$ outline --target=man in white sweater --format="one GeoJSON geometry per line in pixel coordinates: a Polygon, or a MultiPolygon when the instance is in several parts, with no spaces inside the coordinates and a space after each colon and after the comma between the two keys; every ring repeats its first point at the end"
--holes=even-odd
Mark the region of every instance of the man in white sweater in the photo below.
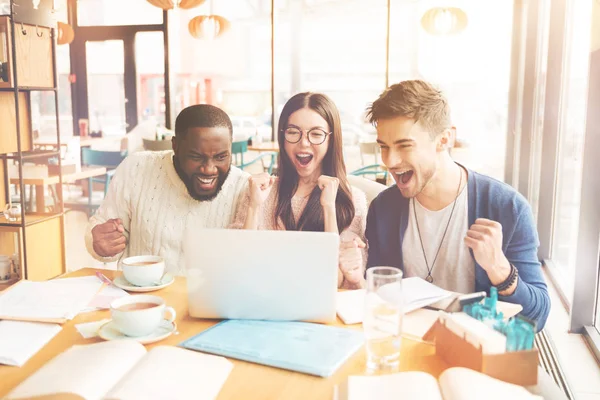
{"type": "Polygon", "coordinates": [[[247,184],[249,175],[231,164],[232,128],[231,120],[223,110],[210,105],[195,105],[182,110],[176,119],[173,151],[151,152],[142,152],[130,155],[117,168],[104,201],[88,224],[85,238],[88,251],[96,259],[107,262],[134,255],[158,255],[164,257],[168,272],[180,276],[186,271],[182,255],[182,246],[187,228],[193,230],[201,228],[226,228],[232,221],[247,184]]]}

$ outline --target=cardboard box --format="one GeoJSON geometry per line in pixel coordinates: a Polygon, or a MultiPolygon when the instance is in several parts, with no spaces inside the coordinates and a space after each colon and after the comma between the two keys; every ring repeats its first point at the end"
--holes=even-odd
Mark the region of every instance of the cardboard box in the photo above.
{"type": "Polygon", "coordinates": [[[422,339],[435,343],[436,354],[452,367],[458,366],[472,369],[503,381],[524,386],[536,385],[538,381],[538,366],[539,354],[537,349],[527,350],[529,351],[508,352],[500,354],[486,354],[482,352],[481,346],[477,347],[467,341],[465,337],[461,337],[448,328],[443,319],[438,319],[422,339]]]}

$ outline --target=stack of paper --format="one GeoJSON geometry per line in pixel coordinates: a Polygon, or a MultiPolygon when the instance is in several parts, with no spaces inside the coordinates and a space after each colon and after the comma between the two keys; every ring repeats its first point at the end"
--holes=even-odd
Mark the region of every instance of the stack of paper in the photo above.
{"type": "MultiPolygon", "coordinates": [[[[92,299],[85,308],[79,312],[86,312],[110,308],[110,303],[116,299],[129,295],[126,291],[113,285],[110,285],[103,288],[100,292],[96,291],[96,293],[92,299]]],[[[61,285],[65,284],[78,285],[90,285],[93,287],[100,287],[99,280],[96,276],[87,276],[83,277],[66,278],[49,281],[50,282],[61,285]]]]}
{"type": "Polygon", "coordinates": [[[42,322],[63,323],[75,317],[79,312],[87,307],[98,292],[102,284],[97,278],[95,282],[80,282],[76,284],[60,282],[60,280],[44,282],[21,281],[4,292],[0,298],[0,319],[42,322]]]}
{"type": "MultiPolygon", "coordinates": [[[[452,296],[453,293],[440,288],[418,277],[404,278],[402,284],[402,289],[404,300],[404,313],[409,313],[413,311],[437,302],[442,299],[452,296]]],[[[340,292],[337,295],[337,313],[341,320],[346,324],[351,324],[360,323],[363,321],[365,294],[365,289],[340,292]]]]}
{"type": "Polygon", "coordinates": [[[4,364],[8,365],[21,367],[35,354],[43,347],[57,334],[62,330],[61,326],[56,324],[50,324],[29,322],[13,321],[0,321],[0,364],[4,364]]]}

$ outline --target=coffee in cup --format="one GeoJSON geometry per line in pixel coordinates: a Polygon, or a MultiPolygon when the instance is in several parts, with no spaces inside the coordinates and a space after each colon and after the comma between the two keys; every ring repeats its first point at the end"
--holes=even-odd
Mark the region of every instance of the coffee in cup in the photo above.
{"type": "Polygon", "coordinates": [[[121,266],[123,273],[126,280],[136,286],[151,286],[160,284],[160,283],[165,271],[165,264],[163,258],[159,256],[147,255],[135,256],[126,258],[122,261],[121,266]]]}
{"type": "Polygon", "coordinates": [[[110,306],[111,317],[115,327],[125,335],[132,337],[137,337],[149,335],[157,329],[161,323],[165,319],[169,322],[173,322],[176,317],[176,312],[172,307],[166,306],[165,302],[161,297],[149,295],[134,295],[117,299],[112,302],[110,306]],[[170,317],[166,319],[166,312],[170,313],[170,317]]]}

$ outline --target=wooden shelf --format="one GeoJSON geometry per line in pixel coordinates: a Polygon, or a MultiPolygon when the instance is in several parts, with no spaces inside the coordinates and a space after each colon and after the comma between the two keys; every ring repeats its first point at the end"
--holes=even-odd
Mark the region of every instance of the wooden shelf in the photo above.
{"type": "MultiPolygon", "coordinates": [[[[62,213],[29,213],[25,215],[25,225],[26,227],[38,224],[62,216],[62,213]]],[[[0,231],[3,227],[8,228],[12,228],[11,231],[15,228],[18,229],[21,227],[21,221],[10,222],[2,215],[0,218],[0,231]]]]}
{"type": "Polygon", "coordinates": [[[21,157],[16,153],[12,153],[4,154],[0,155],[0,158],[5,158],[11,160],[17,160],[21,159],[26,160],[31,160],[43,158],[48,158],[60,156],[61,152],[57,150],[47,151],[41,151],[23,151],[21,157]]]}
{"type": "MultiPolygon", "coordinates": [[[[53,87],[33,87],[19,86],[17,90],[21,92],[40,91],[56,91],[57,89],[53,87]]],[[[2,85],[4,86],[0,86],[0,92],[14,92],[15,89],[6,85],[2,85]]],[[[5,83],[4,81],[3,84],[5,83]]]]}

